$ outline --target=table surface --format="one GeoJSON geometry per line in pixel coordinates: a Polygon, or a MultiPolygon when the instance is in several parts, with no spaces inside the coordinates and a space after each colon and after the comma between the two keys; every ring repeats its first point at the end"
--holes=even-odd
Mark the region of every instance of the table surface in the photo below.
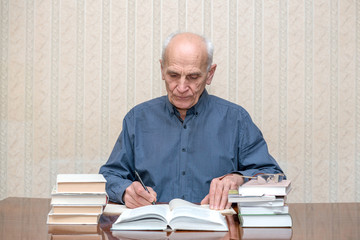
{"type": "MultiPolygon", "coordinates": [[[[289,210],[293,220],[292,235],[292,239],[360,239],[360,203],[289,203],[289,210]]],[[[50,239],[53,232],[46,224],[47,215],[50,210],[50,199],[38,198],[8,198],[0,201],[0,239],[3,240],[50,239]]],[[[244,229],[240,228],[236,215],[227,218],[230,231],[225,233],[209,232],[184,232],[180,231],[175,234],[167,232],[154,232],[155,235],[163,234],[170,239],[201,239],[242,239],[244,229]]],[[[102,216],[97,231],[101,233],[102,239],[135,239],[137,238],[114,237],[109,229],[116,216],[102,216]]],[[[276,239],[280,237],[270,236],[266,239],[276,239]]],[[[152,233],[146,232],[147,237],[152,233]]],[[[74,235],[71,239],[77,239],[74,235]]],[[[281,228],[277,230],[281,233],[281,228]]],[[[138,238],[143,238],[139,234],[138,238]]]]}

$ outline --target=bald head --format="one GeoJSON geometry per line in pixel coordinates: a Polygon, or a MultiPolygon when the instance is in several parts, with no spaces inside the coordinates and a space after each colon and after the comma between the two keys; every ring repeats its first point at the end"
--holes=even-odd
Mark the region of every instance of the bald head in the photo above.
{"type": "Polygon", "coordinates": [[[166,64],[167,59],[169,51],[169,49],[174,49],[174,45],[177,50],[183,47],[183,50],[197,51],[201,53],[206,60],[207,70],[209,70],[211,66],[213,59],[213,54],[214,48],[212,42],[200,35],[188,32],[181,33],[175,33],[168,36],[165,40],[163,44],[162,55],[162,64],[166,64]],[[190,49],[191,46],[194,49],[190,49]]]}

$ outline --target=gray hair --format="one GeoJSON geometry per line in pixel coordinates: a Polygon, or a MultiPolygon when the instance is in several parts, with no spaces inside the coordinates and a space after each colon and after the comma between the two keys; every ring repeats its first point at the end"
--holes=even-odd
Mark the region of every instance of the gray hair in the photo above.
{"type": "MultiPolygon", "coordinates": [[[[196,34],[198,36],[202,38],[206,46],[207,52],[207,71],[209,71],[212,64],[213,60],[214,47],[212,42],[210,40],[203,36],[196,34]]],[[[165,56],[166,50],[171,40],[176,36],[182,33],[183,32],[176,32],[171,34],[164,40],[162,48],[162,65],[165,61],[165,56]]]]}

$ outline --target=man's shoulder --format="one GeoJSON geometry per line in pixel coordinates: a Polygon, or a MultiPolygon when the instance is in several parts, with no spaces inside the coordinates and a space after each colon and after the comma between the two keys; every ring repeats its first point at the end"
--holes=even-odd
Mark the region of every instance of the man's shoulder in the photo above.
{"type": "Polygon", "coordinates": [[[147,111],[152,111],[160,106],[162,106],[166,105],[167,96],[161,96],[143,102],[136,105],[126,114],[131,116],[135,114],[133,113],[147,111]]]}
{"type": "Polygon", "coordinates": [[[240,105],[230,101],[214,95],[209,95],[209,102],[213,107],[226,108],[230,109],[233,111],[238,111],[243,114],[248,114],[246,110],[240,105]]]}
{"type": "Polygon", "coordinates": [[[143,102],[138,104],[133,108],[136,110],[140,110],[146,108],[153,107],[153,106],[157,107],[159,105],[166,104],[166,96],[161,96],[143,102]]]}

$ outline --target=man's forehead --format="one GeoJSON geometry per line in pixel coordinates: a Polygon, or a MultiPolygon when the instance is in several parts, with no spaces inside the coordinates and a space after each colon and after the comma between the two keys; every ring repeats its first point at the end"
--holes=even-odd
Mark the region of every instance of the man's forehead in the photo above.
{"type": "Polygon", "coordinates": [[[200,74],[202,73],[201,69],[198,68],[193,66],[187,66],[170,65],[171,66],[167,66],[166,71],[168,73],[186,74],[200,74]]]}
{"type": "Polygon", "coordinates": [[[184,64],[199,64],[206,60],[207,58],[207,52],[203,49],[195,47],[197,46],[192,45],[188,45],[184,44],[185,45],[176,45],[168,48],[166,56],[166,60],[167,58],[169,62],[177,61],[175,62],[181,62],[184,64]]]}
{"type": "Polygon", "coordinates": [[[207,69],[207,60],[204,55],[199,54],[199,52],[185,52],[177,51],[179,52],[174,51],[174,52],[168,54],[167,58],[165,60],[164,65],[167,69],[167,71],[173,71],[180,72],[178,71],[195,72],[201,72],[207,69]]]}

